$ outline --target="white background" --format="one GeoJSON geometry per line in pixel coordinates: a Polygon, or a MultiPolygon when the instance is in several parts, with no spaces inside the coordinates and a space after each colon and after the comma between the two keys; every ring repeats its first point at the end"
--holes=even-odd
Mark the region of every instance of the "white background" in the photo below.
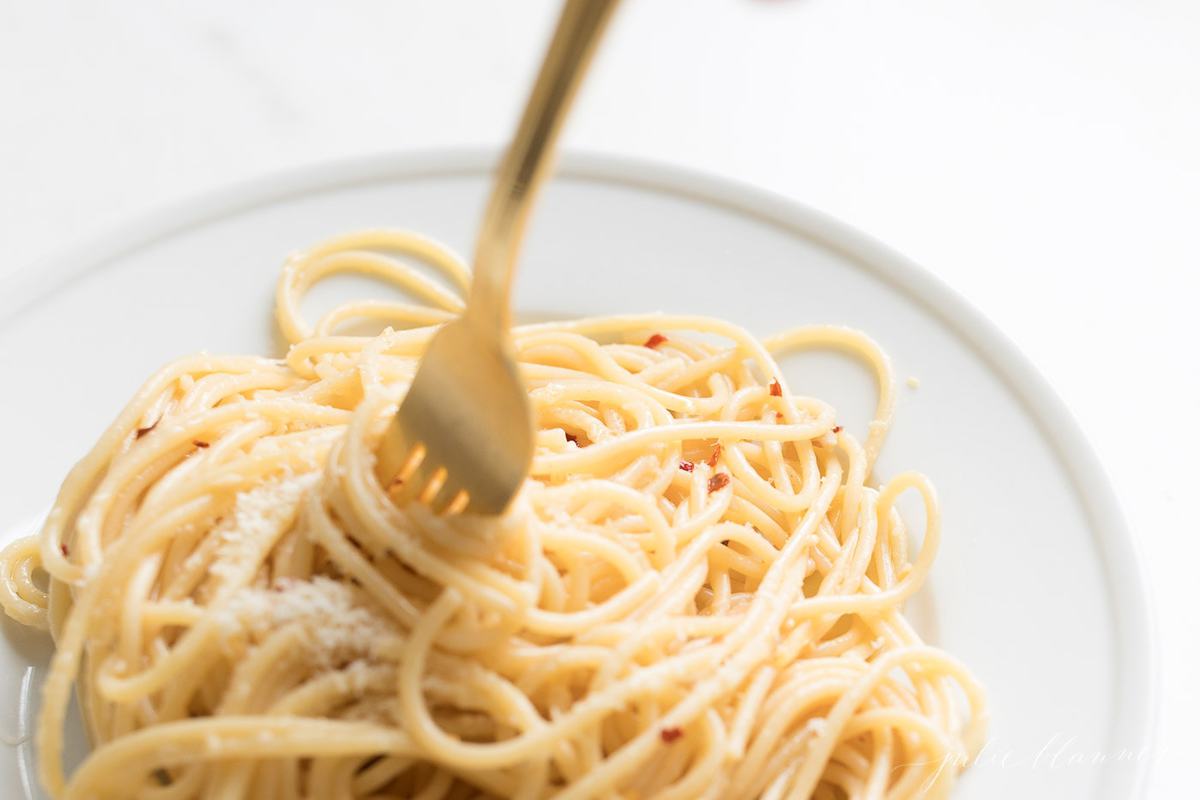
{"type": "MultiPolygon", "coordinates": [[[[567,146],[658,159],[751,182],[820,208],[885,241],[935,272],[1003,328],[1058,389],[1079,418],[1111,475],[1145,559],[1161,640],[1163,703],[1151,797],[1173,797],[1193,789],[1200,702],[1192,677],[1200,670],[1199,524],[1192,510],[1200,433],[1200,122],[1200,1],[1172,0],[627,0],[566,133],[567,146]]],[[[0,274],[164,204],[264,172],[334,157],[416,147],[499,144],[507,137],[552,22],[555,4],[541,0],[281,2],[0,2],[0,274]]]]}

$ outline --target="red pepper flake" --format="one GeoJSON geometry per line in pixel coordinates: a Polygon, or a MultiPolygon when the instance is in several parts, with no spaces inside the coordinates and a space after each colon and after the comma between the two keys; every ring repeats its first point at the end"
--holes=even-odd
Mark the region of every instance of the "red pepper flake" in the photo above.
{"type": "Polygon", "coordinates": [[[780,412],[776,412],[775,416],[776,422],[783,422],[784,420],[783,414],[780,412]]]}
{"type": "Polygon", "coordinates": [[[707,464],[711,467],[715,467],[722,452],[722,445],[718,442],[707,460],[707,464]]]}
{"type": "Polygon", "coordinates": [[[655,349],[667,341],[667,337],[666,337],[660,333],[655,333],[646,340],[643,346],[651,349],[655,349]]]}
{"type": "Polygon", "coordinates": [[[573,434],[569,433],[565,433],[566,440],[574,444],[578,445],[579,441],[578,437],[573,434]]]}
{"type": "Polygon", "coordinates": [[[404,484],[404,479],[399,476],[394,477],[389,485],[389,490],[396,487],[404,484]]]}
{"type": "Polygon", "coordinates": [[[843,428],[839,425],[832,428],[832,432],[836,434],[841,432],[843,428]]]}
{"type": "Polygon", "coordinates": [[[727,486],[730,482],[730,476],[726,473],[717,473],[708,479],[707,488],[709,493],[715,492],[727,486]]]}
{"type": "Polygon", "coordinates": [[[681,460],[678,468],[686,472],[693,472],[694,468],[693,462],[686,460],[681,460]]]}
{"type": "Polygon", "coordinates": [[[149,426],[142,428],[140,427],[137,429],[135,438],[139,439],[146,435],[155,429],[158,423],[157,419],[156,421],[149,426]]]}
{"type": "Polygon", "coordinates": [[[680,727],[671,727],[669,728],[663,728],[660,732],[661,739],[665,743],[671,743],[682,737],[684,732],[680,727]]]}
{"type": "Polygon", "coordinates": [[[780,397],[782,396],[782,388],[779,382],[773,379],[770,384],[769,391],[771,396],[780,397]]]}
{"type": "Polygon", "coordinates": [[[60,543],[60,549],[64,557],[68,557],[70,552],[68,545],[65,543],[60,543]]]}
{"type": "Polygon", "coordinates": [[[193,440],[192,444],[198,448],[204,449],[209,447],[210,445],[209,443],[201,440],[193,440]]]}

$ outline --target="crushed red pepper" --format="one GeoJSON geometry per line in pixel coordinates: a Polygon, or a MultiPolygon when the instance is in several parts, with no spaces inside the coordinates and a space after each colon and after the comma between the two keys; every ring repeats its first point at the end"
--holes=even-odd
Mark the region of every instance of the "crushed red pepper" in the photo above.
{"type": "Polygon", "coordinates": [[[718,473],[710,477],[707,484],[707,488],[709,493],[719,490],[727,486],[730,482],[730,476],[726,473],[718,473]]]}
{"type": "Polygon", "coordinates": [[[158,423],[157,419],[156,421],[149,426],[142,428],[140,427],[137,429],[135,438],[139,439],[146,435],[155,429],[158,423]]]}
{"type": "Polygon", "coordinates": [[[207,448],[211,445],[209,443],[201,440],[193,440],[192,444],[198,448],[207,448]]]}
{"type": "Polygon", "coordinates": [[[833,427],[832,430],[833,433],[839,433],[843,430],[842,426],[838,425],[833,427]]]}
{"type": "Polygon", "coordinates": [[[686,472],[693,472],[694,468],[693,462],[686,460],[681,460],[678,468],[686,472]]]}
{"type": "Polygon", "coordinates": [[[661,738],[664,743],[671,743],[682,737],[684,732],[680,727],[671,727],[669,728],[663,728],[660,733],[661,738]]]}
{"type": "Polygon", "coordinates": [[[771,382],[769,389],[770,396],[782,397],[782,388],[779,382],[773,379],[771,382]]]}
{"type": "Polygon", "coordinates": [[[643,346],[651,349],[655,349],[659,346],[667,341],[667,337],[666,337],[660,333],[653,333],[646,341],[643,346]]]}
{"type": "Polygon", "coordinates": [[[722,445],[718,442],[714,447],[712,452],[707,460],[707,464],[711,467],[715,467],[722,452],[722,445]]]}
{"type": "Polygon", "coordinates": [[[64,557],[68,557],[70,552],[68,545],[65,543],[60,543],[60,549],[64,557]]]}

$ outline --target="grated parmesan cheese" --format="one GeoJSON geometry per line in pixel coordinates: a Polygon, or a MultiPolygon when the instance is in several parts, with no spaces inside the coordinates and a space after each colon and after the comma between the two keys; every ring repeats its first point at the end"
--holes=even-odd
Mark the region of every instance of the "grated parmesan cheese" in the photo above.
{"type": "Polygon", "coordinates": [[[223,581],[236,582],[247,578],[243,573],[248,563],[257,563],[262,553],[268,551],[282,533],[294,523],[303,495],[318,479],[317,473],[298,476],[285,476],[236,495],[233,511],[213,531],[219,542],[210,572],[223,581]]]}
{"type": "Polygon", "coordinates": [[[219,614],[219,622],[225,634],[233,637],[245,632],[259,642],[273,631],[289,625],[299,624],[304,633],[310,657],[317,663],[327,665],[372,652],[373,646],[397,632],[396,625],[379,611],[367,605],[367,598],[349,584],[322,576],[309,579],[280,579],[270,588],[244,588],[234,593],[219,614]]]}

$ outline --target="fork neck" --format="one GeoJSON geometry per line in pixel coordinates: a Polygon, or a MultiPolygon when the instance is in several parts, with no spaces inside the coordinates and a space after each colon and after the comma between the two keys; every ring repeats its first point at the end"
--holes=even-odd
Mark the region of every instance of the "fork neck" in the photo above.
{"type": "MultiPolygon", "coordinates": [[[[473,277],[465,313],[466,318],[489,333],[507,331],[511,326],[511,294],[515,271],[515,263],[520,244],[524,219],[516,218],[520,213],[518,205],[529,206],[530,200],[514,200],[506,201],[502,208],[494,210],[489,206],[476,248],[473,277]]],[[[491,206],[497,202],[494,194],[491,206]]]]}
{"type": "Polygon", "coordinates": [[[551,42],[511,144],[500,165],[486,210],[476,246],[473,280],[467,306],[467,317],[485,327],[505,330],[511,325],[510,298],[516,259],[533,202],[551,167],[551,155],[569,108],[603,31],[619,0],[566,0],[551,42]]]}

